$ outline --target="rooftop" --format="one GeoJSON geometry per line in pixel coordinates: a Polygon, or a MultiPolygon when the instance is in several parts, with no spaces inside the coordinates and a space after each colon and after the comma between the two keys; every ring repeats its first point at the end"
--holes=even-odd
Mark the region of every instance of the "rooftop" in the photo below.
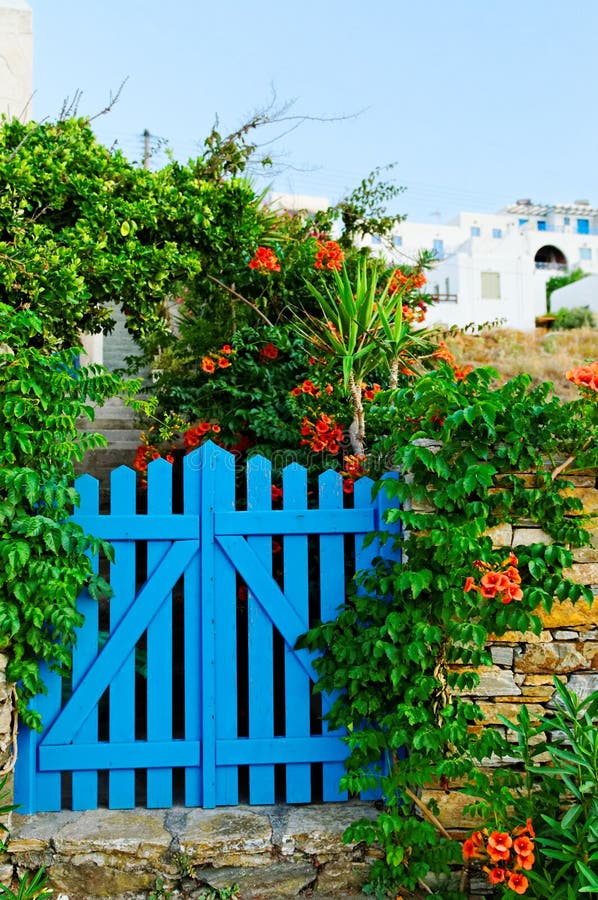
{"type": "Polygon", "coordinates": [[[541,216],[546,216],[552,213],[576,216],[589,217],[598,215],[598,209],[591,206],[588,201],[582,201],[578,200],[571,203],[547,204],[535,204],[529,199],[517,200],[517,202],[505,208],[504,212],[518,215],[541,216]]]}

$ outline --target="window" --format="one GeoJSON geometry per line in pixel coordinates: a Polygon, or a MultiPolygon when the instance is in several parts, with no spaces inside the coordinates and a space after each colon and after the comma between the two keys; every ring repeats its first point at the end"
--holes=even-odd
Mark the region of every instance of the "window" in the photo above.
{"type": "Polygon", "coordinates": [[[471,238],[472,237],[479,237],[481,233],[481,230],[479,226],[471,226],[470,231],[471,238]]]}
{"type": "Polygon", "coordinates": [[[519,221],[519,226],[521,227],[525,225],[528,221],[528,219],[524,218],[520,218],[519,221]]]}
{"type": "Polygon", "coordinates": [[[547,225],[546,221],[542,220],[538,220],[537,223],[537,230],[540,231],[546,231],[547,229],[547,225]]]}
{"type": "Polygon", "coordinates": [[[444,243],[442,239],[434,239],[433,244],[433,250],[434,254],[437,259],[444,259],[444,243]]]}
{"type": "Polygon", "coordinates": [[[392,240],[393,245],[396,247],[401,247],[402,245],[402,237],[398,235],[393,235],[392,240]]]}
{"type": "Polygon", "coordinates": [[[481,272],[481,295],[482,299],[500,299],[500,274],[496,272],[481,272]]]}
{"type": "Polygon", "coordinates": [[[580,250],[580,260],[592,260],[592,249],[587,247],[581,247],[580,250]]]}
{"type": "Polygon", "coordinates": [[[564,226],[569,226],[570,224],[570,217],[568,216],[564,216],[563,221],[564,226]]]}
{"type": "Polygon", "coordinates": [[[577,234],[589,234],[589,219],[577,219],[577,234]]]}
{"type": "Polygon", "coordinates": [[[502,229],[500,228],[493,228],[492,231],[492,237],[496,239],[498,239],[502,238],[502,229]]]}
{"type": "Polygon", "coordinates": [[[378,235],[373,235],[371,238],[371,243],[374,245],[380,245],[381,243],[381,237],[378,235]]]}

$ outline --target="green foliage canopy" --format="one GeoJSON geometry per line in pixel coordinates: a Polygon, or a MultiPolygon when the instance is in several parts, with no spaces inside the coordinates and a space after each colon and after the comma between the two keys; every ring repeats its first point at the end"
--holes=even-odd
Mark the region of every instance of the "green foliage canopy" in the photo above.
{"type": "Polygon", "coordinates": [[[70,667],[70,651],[81,617],[74,604],[83,587],[96,599],[109,588],[93,571],[89,554],[111,553],[109,546],[89,536],[70,518],[78,499],[74,486],[73,462],[81,459],[86,450],[105,445],[104,437],[80,432],[76,422],[82,416],[93,419],[92,404],[123,391],[132,396],[139,387],[138,381],[125,386],[120,379],[97,367],[78,370],[74,368],[75,351],[65,349],[51,354],[33,345],[42,335],[42,322],[29,309],[16,312],[5,304],[0,304],[0,391],[2,398],[0,413],[0,648],[10,648],[7,679],[17,685],[19,710],[28,725],[38,726],[40,717],[26,706],[30,697],[44,690],[39,671],[40,660],[63,672],[70,667]]]}
{"type": "Polygon", "coordinates": [[[121,302],[130,332],[141,340],[169,330],[164,302],[178,280],[191,284],[202,270],[207,255],[213,260],[255,245],[264,229],[258,198],[245,178],[234,176],[216,178],[205,157],[184,165],[174,162],[154,173],[127,161],[119,150],[111,151],[97,142],[87,120],[74,118],[52,123],[2,121],[0,142],[0,299],[16,309],[32,308],[43,322],[43,332],[36,339],[61,348],[78,345],[80,333],[108,330],[113,326],[112,309],[121,302]]]}

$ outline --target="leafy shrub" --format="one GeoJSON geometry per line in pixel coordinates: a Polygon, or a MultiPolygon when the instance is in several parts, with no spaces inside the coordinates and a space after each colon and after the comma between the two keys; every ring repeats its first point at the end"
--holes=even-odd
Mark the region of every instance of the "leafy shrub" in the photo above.
{"type": "Polygon", "coordinates": [[[583,700],[554,677],[556,708],[533,725],[525,705],[514,723],[501,716],[502,721],[516,737],[518,743],[510,745],[509,755],[521,761],[521,769],[498,769],[490,775],[478,769],[462,791],[479,799],[464,811],[479,816],[502,832],[517,828],[517,823],[525,820],[533,823],[532,836],[536,845],[529,869],[522,874],[529,883],[528,896],[556,900],[575,900],[580,895],[598,897],[598,690],[583,700]]]}
{"type": "Polygon", "coordinates": [[[554,328],[560,330],[569,330],[586,327],[595,327],[595,318],[593,313],[588,306],[568,308],[563,307],[557,312],[554,324],[554,328]]]}
{"type": "Polygon", "coordinates": [[[447,875],[461,853],[438,825],[434,803],[422,804],[418,794],[431,783],[445,788],[471,770],[472,760],[508,755],[508,745],[496,730],[470,728],[483,717],[479,708],[464,697],[479,681],[475,667],[493,664],[486,642],[489,634],[542,629],[537,607],[550,609],[555,599],[592,599],[591,591],[569,581],[562,572],[573,560],[570,548],[588,542],[578,500],[568,493],[567,465],[598,464],[597,406],[590,397],[562,404],[546,384],[531,388],[531,379],[525,375],[494,388],[492,370],[475,370],[461,378],[448,364],[387,396],[386,422],[389,435],[385,446],[395,466],[409,477],[382,480],[377,487],[402,504],[388,513],[387,521],[401,526],[395,547],[403,553],[403,563],[380,560],[375,570],[361,575],[359,587],[340,610],[337,618],[310,630],[300,644],[320,653],[314,664],[320,677],[316,688],[337,696],[329,715],[331,727],[345,727],[350,752],[341,784],[352,793],[379,787],[385,805],[377,820],[353,823],[345,838],[380,843],[385,856],[372,867],[372,891],[411,889],[431,870],[447,875]],[[496,525],[523,517],[535,520],[555,543],[495,549],[488,531],[496,525]]]}
{"type": "Polygon", "coordinates": [[[38,669],[42,659],[60,671],[70,666],[70,651],[81,617],[74,604],[84,586],[95,599],[109,590],[107,584],[93,571],[89,554],[110,553],[109,545],[88,535],[70,517],[78,499],[74,486],[74,460],[80,460],[86,451],[105,444],[104,437],[79,432],[76,420],[83,416],[93,420],[93,408],[89,405],[126,390],[130,396],[138,387],[138,382],[130,382],[126,389],[121,380],[98,367],[75,369],[75,353],[68,350],[52,353],[34,346],[44,332],[41,320],[29,310],[16,311],[0,303],[0,389],[3,395],[0,410],[0,563],[0,646],[10,648],[7,678],[17,685],[19,711],[27,725],[39,726],[39,715],[26,707],[30,697],[44,690],[38,669]]]}

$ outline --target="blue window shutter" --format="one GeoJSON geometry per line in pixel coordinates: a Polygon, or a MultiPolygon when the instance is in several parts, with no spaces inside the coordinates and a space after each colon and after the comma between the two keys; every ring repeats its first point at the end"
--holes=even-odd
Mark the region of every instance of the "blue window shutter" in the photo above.
{"type": "Polygon", "coordinates": [[[589,219],[577,219],[577,234],[589,234],[589,219]]]}

